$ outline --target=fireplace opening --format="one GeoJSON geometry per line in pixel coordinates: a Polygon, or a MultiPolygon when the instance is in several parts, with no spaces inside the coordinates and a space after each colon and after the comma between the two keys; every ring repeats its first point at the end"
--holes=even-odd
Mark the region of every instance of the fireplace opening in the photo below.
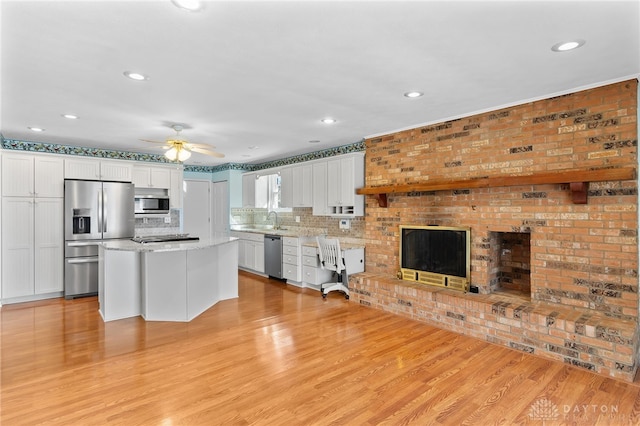
{"type": "Polygon", "coordinates": [[[491,271],[490,282],[491,292],[511,295],[525,298],[530,300],[531,296],[531,280],[530,275],[531,253],[531,234],[523,232],[491,232],[490,237],[492,252],[493,267],[491,271]]]}

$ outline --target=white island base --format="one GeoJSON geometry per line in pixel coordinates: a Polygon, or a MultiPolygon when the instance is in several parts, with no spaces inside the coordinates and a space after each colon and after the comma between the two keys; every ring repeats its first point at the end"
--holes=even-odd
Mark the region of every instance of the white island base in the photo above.
{"type": "Polygon", "coordinates": [[[237,273],[238,245],[235,238],[217,239],[219,240],[182,243],[156,243],[143,245],[129,241],[116,241],[102,243],[99,256],[99,311],[104,321],[109,321],[138,316],[150,321],[190,321],[214,305],[219,301],[238,297],[238,277],[237,273]]]}

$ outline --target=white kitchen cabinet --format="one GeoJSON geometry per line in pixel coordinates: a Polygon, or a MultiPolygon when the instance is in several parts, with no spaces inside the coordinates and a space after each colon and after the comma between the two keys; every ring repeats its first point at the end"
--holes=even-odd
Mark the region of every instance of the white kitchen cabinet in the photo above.
{"type": "Polygon", "coordinates": [[[302,272],[302,280],[305,285],[310,285],[317,287],[321,284],[332,281],[333,272],[322,268],[319,261],[319,257],[317,253],[317,246],[312,246],[306,245],[302,247],[302,257],[303,261],[302,272]]]}
{"type": "Polygon", "coordinates": [[[128,161],[108,160],[101,160],[90,158],[66,158],[64,161],[64,178],[69,179],[103,180],[112,181],[131,182],[132,178],[133,162],[128,161]]]}
{"type": "Polygon", "coordinates": [[[136,188],[140,188],[171,189],[171,168],[164,166],[149,166],[136,164],[133,168],[132,177],[132,181],[136,188]]]}
{"type": "Polygon", "coordinates": [[[15,154],[4,154],[2,157],[2,196],[31,197],[63,197],[64,193],[64,163],[62,158],[44,155],[22,154],[15,154]]]}
{"type": "Polygon", "coordinates": [[[286,167],[280,170],[281,187],[280,188],[281,195],[280,198],[280,207],[289,207],[289,208],[294,206],[294,194],[294,187],[293,178],[292,167],[286,167]]]}
{"type": "Polygon", "coordinates": [[[53,293],[61,295],[63,288],[63,210],[63,198],[7,197],[2,198],[2,298],[5,303],[9,299],[23,297],[19,301],[27,301],[29,296],[53,293]]]}
{"type": "Polygon", "coordinates": [[[255,189],[256,173],[247,173],[242,175],[242,206],[245,208],[255,207],[255,189]]]}
{"type": "Polygon", "coordinates": [[[242,269],[246,269],[264,274],[265,270],[264,251],[264,235],[256,233],[232,231],[230,236],[239,238],[238,243],[238,267],[242,269]]]}
{"type": "Polygon", "coordinates": [[[287,279],[287,281],[292,281],[296,283],[301,282],[301,275],[302,265],[300,242],[300,238],[292,237],[282,237],[283,261],[283,278],[287,279]]]}
{"type": "Polygon", "coordinates": [[[280,170],[281,182],[281,207],[312,207],[313,203],[313,171],[311,163],[286,167],[280,170]]]}
{"type": "Polygon", "coordinates": [[[329,209],[327,199],[327,161],[322,161],[313,163],[312,168],[313,180],[312,185],[313,189],[312,200],[312,214],[316,216],[322,216],[329,215],[329,209]]]}
{"type": "Polygon", "coordinates": [[[298,165],[291,168],[293,185],[293,207],[312,207],[313,203],[313,174],[312,165],[308,164],[298,165]]]}
{"type": "Polygon", "coordinates": [[[177,209],[182,208],[183,204],[183,166],[175,166],[170,169],[170,187],[169,191],[170,201],[170,207],[177,209]]]}
{"type": "Polygon", "coordinates": [[[360,216],[364,215],[364,196],[355,194],[356,189],[364,186],[364,157],[360,154],[351,154],[338,158],[327,160],[327,201],[330,215],[347,216],[360,216]]]}

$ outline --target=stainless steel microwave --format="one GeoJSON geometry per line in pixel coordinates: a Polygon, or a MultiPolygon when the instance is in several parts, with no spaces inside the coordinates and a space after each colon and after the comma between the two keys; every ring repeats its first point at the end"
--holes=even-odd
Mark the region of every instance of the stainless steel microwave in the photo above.
{"type": "Polygon", "coordinates": [[[153,195],[135,195],[135,214],[168,214],[170,211],[170,201],[169,197],[164,197],[153,195]]]}

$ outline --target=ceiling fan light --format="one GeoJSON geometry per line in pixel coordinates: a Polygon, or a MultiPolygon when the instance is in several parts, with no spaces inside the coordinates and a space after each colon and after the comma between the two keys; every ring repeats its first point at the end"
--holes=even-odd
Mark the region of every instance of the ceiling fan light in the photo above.
{"type": "Polygon", "coordinates": [[[183,162],[187,160],[191,156],[191,152],[186,149],[182,149],[178,151],[177,154],[178,161],[183,162]]]}
{"type": "Polygon", "coordinates": [[[176,148],[174,147],[169,148],[164,154],[165,157],[171,161],[175,161],[178,155],[178,152],[176,148]]]}
{"type": "Polygon", "coordinates": [[[173,4],[177,7],[183,9],[194,12],[200,11],[203,8],[203,4],[201,0],[172,0],[173,4]]]}

